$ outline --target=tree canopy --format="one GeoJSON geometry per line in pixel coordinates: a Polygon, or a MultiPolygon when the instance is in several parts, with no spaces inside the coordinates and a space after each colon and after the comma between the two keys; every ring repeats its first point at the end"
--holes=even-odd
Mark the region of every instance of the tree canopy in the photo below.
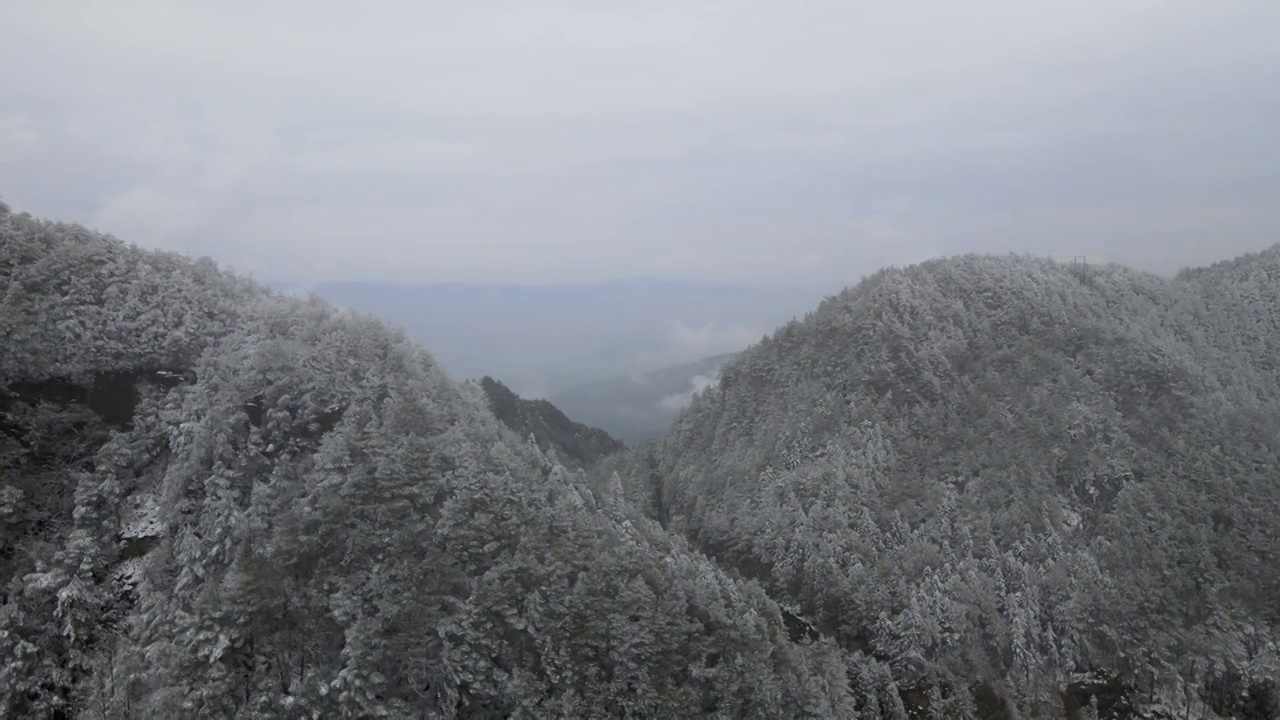
{"type": "Polygon", "coordinates": [[[480,388],[455,382],[400,332],[319,301],[275,296],[204,261],[141,250],[77,226],[0,214],[0,334],[0,439],[0,715],[16,717],[687,717],[840,717],[853,713],[846,655],[831,642],[792,642],[780,609],[758,585],[729,577],[688,545],[626,509],[619,498],[595,497],[582,473],[565,467],[496,421],[480,388]]]}
{"type": "Polygon", "coordinates": [[[1068,265],[1027,257],[958,257],[880,271],[771,335],[724,368],[718,385],[700,394],[664,441],[619,463],[631,501],[722,563],[760,581],[779,601],[793,603],[829,637],[889,664],[899,689],[930,688],[981,699],[1014,715],[1052,718],[1067,712],[1064,697],[1091,672],[1118,678],[1141,703],[1239,717],[1274,717],[1279,711],[1280,443],[1280,252],[1277,248],[1169,279],[1111,266],[1093,268],[1084,280],[1068,265]]]}

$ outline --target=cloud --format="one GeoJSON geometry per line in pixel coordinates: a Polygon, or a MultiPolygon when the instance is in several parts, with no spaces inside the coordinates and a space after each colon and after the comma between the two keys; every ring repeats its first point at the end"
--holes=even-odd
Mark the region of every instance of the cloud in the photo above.
{"type": "Polygon", "coordinates": [[[197,108],[180,109],[160,104],[140,104],[127,110],[68,112],[60,103],[31,102],[19,113],[6,115],[0,105],[0,185],[18,208],[35,213],[85,223],[141,245],[219,256],[224,260],[240,259],[224,251],[236,247],[235,224],[252,205],[253,195],[248,181],[272,161],[269,121],[238,111],[203,111],[197,108]],[[20,152],[13,152],[15,138],[21,140],[20,152]]]}
{"type": "Polygon", "coordinates": [[[546,283],[635,276],[808,283],[850,281],[884,263],[908,262],[939,253],[1013,249],[1066,254],[1089,242],[1152,270],[1202,259],[1206,248],[1256,249],[1275,242],[1280,155],[1272,130],[1280,120],[1273,70],[1280,62],[1280,5],[1205,4],[1188,0],[1046,4],[996,0],[917,6],[809,0],[801,2],[588,2],[445,4],[393,0],[358,10],[333,2],[179,4],[158,0],[52,3],[19,0],[7,8],[0,63],[15,70],[0,77],[0,190],[15,209],[86,222],[140,244],[178,249],[309,281],[342,278],[546,283]],[[1183,240],[1170,225],[1174,217],[1187,220],[1183,240]]]}
{"type": "Polygon", "coordinates": [[[36,42],[73,47],[80,57],[111,58],[110,66],[136,72],[145,67],[156,81],[193,83],[260,102],[333,100],[390,111],[423,110],[468,116],[583,117],[704,105],[735,106],[840,99],[854,93],[881,96],[911,85],[956,83],[1022,63],[1040,63],[1104,49],[1141,33],[1189,27],[1194,3],[1144,2],[1120,6],[1095,0],[1057,7],[1031,6],[1011,0],[936,6],[925,16],[911,8],[827,2],[792,4],[772,2],[635,2],[606,7],[580,1],[532,5],[508,2],[475,6],[389,2],[354,13],[342,4],[289,2],[178,5],[160,0],[124,0],[109,7],[83,2],[74,13],[42,3],[24,3],[10,10],[11,21],[36,42]]]}
{"type": "Polygon", "coordinates": [[[759,339],[774,326],[767,321],[776,319],[771,317],[756,328],[707,322],[692,327],[680,321],[671,321],[667,332],[656,349],[637,353],[633,359],[629,376],[634,383],[640,384],[644,382],[644,375],[654,370],[696,361],[715,356],[740,351],[759,339]]]}
{"type": "Polygon", "coordinates": [[[746,344],[760,338],[754,330],[736,326],[730,327],[720,327],[710,324],[694,328],[688,327],[678,322],[673,324],[672,345],[676,352],[693,355],[699,358],[739,350],[746,344]]]}
{"type": "Polygon", "coordinates": [[[23,157],[38,152],[41,142],[39,134],[34,123],[28,115],[18,112],[12,112],[5,115],[0,115],[0,165],[14,162],[23,157]]]}
{"type": "Polygon", "coordinates": [[[300,174],[315,173],[337,175],[364,173],[385,173],[393,175],[418,172],[428,167],[436,171],[464,168],[481,153],[481,149],[469,143],[438,139],[406,133],[396,135],[352,138],[345,142],[319,147],[305,148],[287,160],[290,171],[300,174]]]}
{"type": "Polygon", "coordinates": [[[699,375],[691,379],[690,388],[688,392],[668,395],[663,398],[657,403],[657,407],[662,410],[672,412],[678,412],[688,406],[696,394],[707,388],[712,386],[718,381],[718,377],[699,375]]]}

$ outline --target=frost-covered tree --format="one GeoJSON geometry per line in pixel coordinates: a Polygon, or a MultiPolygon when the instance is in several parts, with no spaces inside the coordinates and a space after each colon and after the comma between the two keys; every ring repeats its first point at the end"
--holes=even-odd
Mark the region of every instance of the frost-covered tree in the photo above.
{"type": "Polygon", "coordinates": [[[870,651],[890,666],[902,691],[927,681],[949,699],[948,687],[978,685],[978,704],[1013,704],[1034,715],[1060,713],[1061,696],[1076,674],[1095,668],[1117,673],[1135,697],[1177,690],[1182,682],[1204,681],[1160,669],[1193,656],[1209,662],[1244,662],[1221,615],[1255,623],[1276,638],[1276,575],[1269,562],[1280,515],[1275,428],[1280,401],[1274,362],[1280,330],[1280,248],[1167,280],[1114,266],[1096,268],[1087,284],[1058,262],[1025,257],[959,257],[881,271],[768,337],[724,368],[716,392],[696,399],[647,462],[641,455],[621,471],[627,497],[663,500],[637,504],[720,561],[756,578],[851,650],[870,651]]]}
{"type": "Polygon", "coordinates": [[[320,302],[278,297],[200,261],[132,248],[83,228],[0,214],[0,430],[0,715],[20,717],[524,717],[851,716],[845,656],[830,643],[806,644],[790,639],[778,607],[759,586],[731,576],[631,508],[620,483],[597,504],[587,478],[512,433],[491,414],[481,389],[457,384],[399,332],[320,302]]]}

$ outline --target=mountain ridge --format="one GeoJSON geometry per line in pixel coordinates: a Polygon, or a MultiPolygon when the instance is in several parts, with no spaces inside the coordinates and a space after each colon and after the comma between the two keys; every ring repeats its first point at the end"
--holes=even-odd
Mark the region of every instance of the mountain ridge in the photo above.
{"type": "Polygon", "coordinates": [[[0,715],[20,717],[361,717],[848,716],[855,710],[848,673],[872,673],[874,665],[852,663],[835,646],[791,641],[780,609],[757,585],[733,579],[677,538],[629,511],[616,486],[592,491],[584,474],[564,467],[499,423],[479,386],[457,383],[400,331],[319,300],[280,297],[203,261],[141,250],[84,228],[0,211],[0,333],[0,618],[0,715]]]}
{"type": "Polygon", "coordinates": [[[1083,278],[1069,265],[1036,258],[961,256],[879,271],[751,347],[722,369],[719,383],[700,392],[663,441],[638,453],[623,471],[632,502],[723,564],[757,579],[783,602],[791,602],[845,647],[891,664],[898,688],[943,686],[945,706],[987,696],[989,712],[1057,716],[1078,672],[1103,669],[1128,685],[1127,697],[1151,708],[1177,701],[1186,711],[1255,718],[1278,711],[1275,605],[1280,579],[1266,564],[1280,535],[1280,447],[1272,428],[1280,426],[1280,376],[1269,350],[1280,337],[1279,247],[1170,280],[1112,265],[1092,268],[1083,278]],[[1222,699],[1222,683],[1233,684],[1241,701],[1222,699]],[[1036,650],[1017,657],[1018,644],[1036,650]]]}
{"type": "Polygon", "coordinates": [[[481,386],[458,383],[402,332],[319,299],[281,298],[206,261],[141,250],[80,227],[0,210],[0,329],[8,341],[0,348],[0,714],[56,717],[200,716],[985,717],[1275,717],[1280,714],[1280,655],[1277,651],[1280,523],[1280,247],[1164,279],[1110,264],[1078,276],[1071,266],[1037,258],[960,256],[876,272],[730,360],[657,442],[600,458],[589,474],[566,466],[501,424],[481,386]]]}
{"type": "Polygon", "coordinates": [[[487,376],[478,383],[484,391],[490,409],[494,415],[517,435],[530,437],[542,451],[566,460],[574,467],[584,470],[608,455],[625,450],[625,445],[602,430],[574,421],[547,400],[532,400],[521,398],[500,381],[487,376]]]}

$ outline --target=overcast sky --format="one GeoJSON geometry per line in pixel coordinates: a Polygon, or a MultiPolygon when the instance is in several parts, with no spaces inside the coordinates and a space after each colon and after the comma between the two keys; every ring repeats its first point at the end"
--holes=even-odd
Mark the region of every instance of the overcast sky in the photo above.
{"type": "Polygon", "coordinates": [[[4,0],[0,68],[0,196],[18,211],[81,222],[141,245],[205,254],[266,279],[551,282],[647,277],[816,283],[851,282],[880,266],[966,251],[1083,255],[1165,272],[1280,243],[1280,3],[1155,0],[864,2],[747,1],[501,2],[348,1],[4,0]]]}

